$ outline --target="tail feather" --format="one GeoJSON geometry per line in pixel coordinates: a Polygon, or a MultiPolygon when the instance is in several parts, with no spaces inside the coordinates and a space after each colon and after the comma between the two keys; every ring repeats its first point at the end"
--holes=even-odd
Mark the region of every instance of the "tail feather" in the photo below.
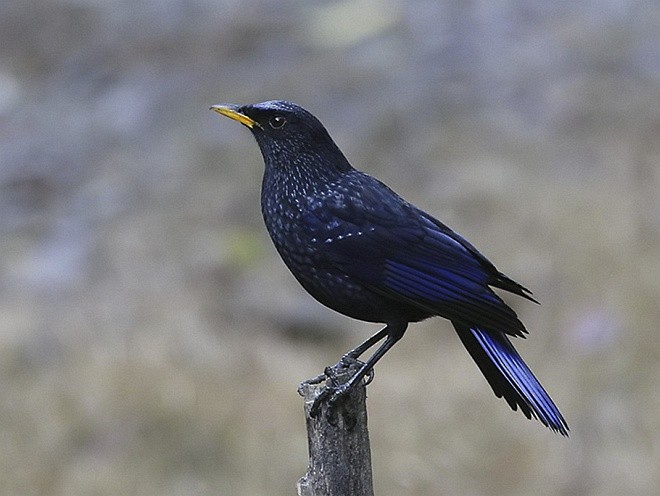
{"type": "Polygon", "coordinates": [[[488,333],[479,328],[471,328],[454,322],[455,328],[461,340],[477,364],[498,397],[503,397],[514,411],[520,408],[527,418],[535,417],[550,429],[568,437],[569,428],[565,420],[552,400],[512,345],[507,336],[502,333],[488,333]]]}

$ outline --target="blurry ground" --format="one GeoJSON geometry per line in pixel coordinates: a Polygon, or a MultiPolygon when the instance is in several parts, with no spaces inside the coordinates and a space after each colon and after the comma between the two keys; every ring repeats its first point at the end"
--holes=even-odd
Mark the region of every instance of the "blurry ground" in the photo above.
{"type": "Polygon", "coordinates": [[[410,200],[459,230],[509,275],[533,289],[542,306],[510,298],[532,334],[517,346],[559,405],[573,429],[570,440],[559,438],[496,399],[446,323],[437,319],[416,326],[379,365],[368,398],[377,495],[648,495],[660,493],[660,128],[660,8],[652,1],[566,2],[337,1],[311,2],[238,0],[8,0],[0,6],[0,490],[2,495],[290,495],[306,467],[306,439],[297,382],[316,374],[378,328],[332,314],[305,295],[276,256],[261,224],[258,201],[262,162],[249,132],[207,110],[211,104],[285,98],[300,103],[321,118],[354,165],[381,178],[410,200]]]}

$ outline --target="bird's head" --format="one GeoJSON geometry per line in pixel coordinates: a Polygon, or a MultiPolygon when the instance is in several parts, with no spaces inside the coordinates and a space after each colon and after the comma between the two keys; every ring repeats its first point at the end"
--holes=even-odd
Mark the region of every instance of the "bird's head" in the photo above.
{"type": "Polygon", "coordinates": [[[315,116],[303,108],[293,103],[281,100],[275,100],[245,105],[220,104],[211,106],[211,110],[243,124],[251,130],[261,150],[266,166],[283,167],[289,168],[299,164],[317,169],[335,170],[340,172],[353,169],[351,167],[322,124],[315,116]]]}

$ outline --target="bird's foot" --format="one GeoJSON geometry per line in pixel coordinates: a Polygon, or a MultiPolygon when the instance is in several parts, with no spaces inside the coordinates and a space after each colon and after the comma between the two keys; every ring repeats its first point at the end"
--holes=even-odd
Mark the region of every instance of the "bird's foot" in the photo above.
{"type": "MultiPolygon", "coordinates": [[[[353,352],[349,352],[342,356],[340,363],[346,367],[357,366],[358,369],[366,365],[360,360],[357,357],[353,352]]],[[[372,368],[365,374],[365,386],[371,384],[374,378],[374,369],[372,368]]]]}
{"type": "MultiPolygon", "coordinates": [[[[323,403],[327,401],[327,409],[329,413],[333,412],[339,405],[344,398],[351,393],[356,382],[350,379],[340,384],[337,377],[337,370],[332,367],[326,367],[323,374],[306,382],[310,384],[319,384],[324,378],[328,383],[316,397],[310,410],[310,415],[313,419],[317,416],[323,403]]],[[[365,364],[350,356],[344,356],[338,364],[343,368],[359,368],[365,364]]],[[[368,385],[373,379],[373,370],[371,370],[365,378],[364,386],[368,385]]]]}
{"type": "Polygon", "coordinates": [[[363,362],[358,359],[360,355],[360,350],[357,349],[350,351],[345,354],[341,357],[340,362],[341,363],[347,366],[357,364],[361,366],[365,362],[363,362]]]}
{"type": "Polygon", "coordinates": [[[338,407],[342,399],[344,399],[352,390],[351,384],[345,383],[337,386],[326,386],[315,399],[310,410],[310,416],[315,419],[320,410],[322,404],[326,402],[328,412],[331,413],[338,407]]]}
{"type": "Polygon", "coordinates": [[[325,373],[324,373],[315,377],[301,382],[298,389],[300,392],[303,387],[304,386],[311,385],[315,385],[319,384],[325,380],[326,380],[326,376],[325,373]]]}

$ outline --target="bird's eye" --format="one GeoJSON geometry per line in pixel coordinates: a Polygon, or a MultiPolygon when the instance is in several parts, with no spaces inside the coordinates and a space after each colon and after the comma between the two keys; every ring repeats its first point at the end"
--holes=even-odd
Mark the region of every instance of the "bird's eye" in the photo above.
{"type": "Polygon", "coordinates": [[[271,117],[269,121],[269,125],[274,129],[279,129],[283,127],[286,123],[287,122],[285,117],[278,115],[271,117]]]}

